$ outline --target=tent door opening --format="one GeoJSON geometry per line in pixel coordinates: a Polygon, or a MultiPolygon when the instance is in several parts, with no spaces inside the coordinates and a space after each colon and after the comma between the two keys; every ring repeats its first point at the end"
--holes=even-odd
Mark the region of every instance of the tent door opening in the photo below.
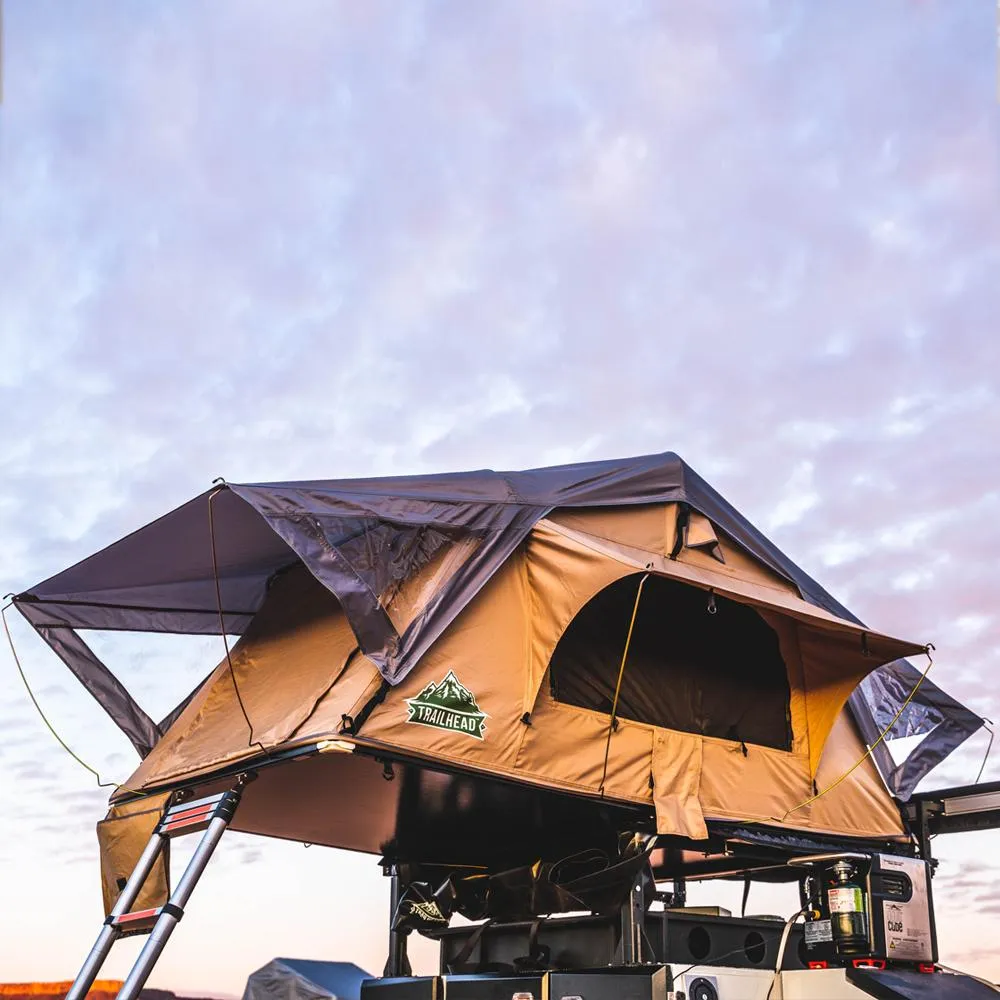
{"type": "MultiPolygon", "coordinates": [[[[754,608],[700,588],[658,576],[649,577],[638,604],[634,628],[622,677],[616,716],[663,728],[785,750],[792,749],[789,676],[775,632],[754,608]]],[[[605,587],[580,610],[561,637],[550,660],[549,676],[553,700],[607,714],[611,712],[623,650],[642,574],[631,574],[605,587]]]]}

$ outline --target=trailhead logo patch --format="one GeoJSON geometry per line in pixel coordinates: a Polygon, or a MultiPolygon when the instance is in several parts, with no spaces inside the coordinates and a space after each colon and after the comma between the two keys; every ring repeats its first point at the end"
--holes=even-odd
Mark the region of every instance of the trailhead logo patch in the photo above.
{"type": "Polygon", "coordinates": [[[490,716],[480,710],[474,694],[460,682],[454,672],[450,671],[440,683],[430,682],[416,697],[406,700],[409,712],[407,722],[453,732],[463,733],[479,740],[484,740],[485,720],[490,716]]]}

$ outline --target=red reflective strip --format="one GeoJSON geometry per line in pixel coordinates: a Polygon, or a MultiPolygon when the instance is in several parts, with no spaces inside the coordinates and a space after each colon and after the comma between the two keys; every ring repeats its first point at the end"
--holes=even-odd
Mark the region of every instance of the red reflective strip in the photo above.
{"type": "Polygon", "coordinates": [[[171,819],[163,822],[161,826],[161,833],[171,829],[200,824],[207,824],[214,817],[210,811],[209,813],[201,813],[178,819],[171,819]]]}
{"type": "Polygon", "coordinates": [[[215,804],[209,804],[209,805],[198,807],[194,809],[184,810],[177,812],[168,812],[165,818],[165,822],[173,822],[195,816],[207,815],[213,812],[215,808],[215,804]]]}
{"type": "Polygon", "coordinates": [[[934,964],[924,963],[918,963],[917,968],[920,973],[930,974],[934,973],[938,970],[934,964]]]}
{"type": "Polygon", "coordinates": [[[158,907],[141,911],[136,911],[121,915],[117,918],[116,922],[120,924],[125,923],[136,922],[157,917],[160,911],[158,907]]]}
{"type": "Polygon", "coordinates": [[[808,961],[808,968],[811,970],[828,969],[829,965],[827,961],[818,960],[816,961],[808,961]]]}
{"type": "Polygon", "coordinates": [[[186,822],[169,825],[162,827],[160,831],[161,835],[168,837],[176,832],[194,831],[204,829],[208,825],[207,821],[188,821],[186,822]]]}
{"type": "Polygon", "coordinates": [[[886,966],[886,960],[877,958],[862,958],[851,961],[854,968],[873,968],[879,970],[884,970],[886,966]]]}

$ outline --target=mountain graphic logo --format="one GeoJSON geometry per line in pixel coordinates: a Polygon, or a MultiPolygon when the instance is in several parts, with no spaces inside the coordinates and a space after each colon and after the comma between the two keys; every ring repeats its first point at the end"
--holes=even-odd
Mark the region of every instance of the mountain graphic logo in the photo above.
{"type": "Polygon", "coordinates": [[[407,722],[467,735],[479,740],[484,740],[485,720],[490,716],[480,710],[474,694],[460,682],[453,671],[449,671],[442,681],[429,683],[416,697],[406,700],[409,712],[407,722]]]}

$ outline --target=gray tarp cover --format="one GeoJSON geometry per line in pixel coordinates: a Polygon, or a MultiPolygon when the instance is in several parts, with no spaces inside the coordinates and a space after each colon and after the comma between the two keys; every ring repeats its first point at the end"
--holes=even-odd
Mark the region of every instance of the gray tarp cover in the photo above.
{"type": "Polygon", "coordinates": [[[360,1000],[361,984],[363,980],[371,978],[370,974],[351,963],[331,962],[284,958],[276,958],[249,976],[243,995],[243,1000],[327,1000],[332,997],[338,1000],[360,1000]]]}
{"type": "MultiPolygon", "coordinates": [[[[702,513],[753,556],[796,585],[803,599],[842,617],[859,621],[776,547],[675,454],[665,454],[514,472],[481,471],[430,476],[236,485],[211,490],[15,598],[22,613],[145,756],[184,705],[155,724],[79,637],[77,629],[219,634],[220,618],[213,561],[213,535],[226,632],[239,635],[259,608],[273,574],[299,560],[339,599],[364,653],[377,663],[388,683],[398,682],[541,519],[558,507],[608,507],[670,501],[702,513]],[[468,555],[400,635],[383,609],[382,594],[455,540],[466,544],[468,555]]],[[[883,743],[875,749],[876,761],[891,791],[906,800],[920,779],[982,725],[982,720],[929,681],[924,683],[893,728],[890,737],[925,735],[905,762],[897,766],[883,743]]],[[[866,742],[873,743],[916,683],[920,673],[903,659],[880,668],[866,678],[851,697],[850,707],[866,742]]]]}

